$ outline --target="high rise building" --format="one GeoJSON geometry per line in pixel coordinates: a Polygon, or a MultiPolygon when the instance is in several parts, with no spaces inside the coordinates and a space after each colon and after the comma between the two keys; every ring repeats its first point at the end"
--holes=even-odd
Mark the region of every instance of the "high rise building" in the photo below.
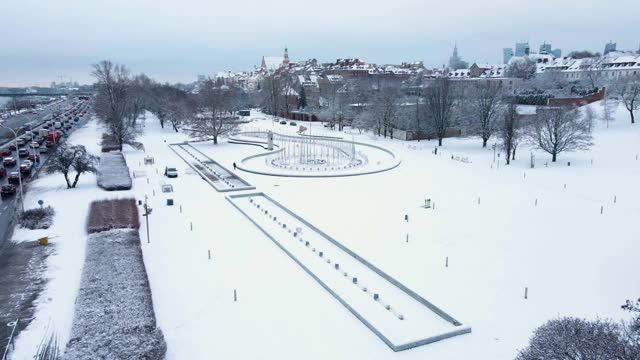
{"type": "Polygon", "coordinates": [[[453,53],[449,60],[449,66],[450,70],[454,70],[463,69],[468,67],[468,63],[462,60],[458,54],[457,43],[454,47],[453,53]]]}
{"type": "Polygon", "coordinates": [[[617,44],[611,41],[606,44],[605,45],[604,51],[603,55],[605,55],[609,53],[609,52],[613,52],[616,51],[617,45],[617,44]]]}
{"type": "Polygon", "coordinates": [[[530,48],[528,42],[523,42],[521,43],[516,43],[515,56],[522,57],[524,56],[528,56],[530,53],[530,48]]]}
{"type": "Polygon", "coordinates": [[[514,55],[514,52],[512,48],[503,48],[503,63],[506,64],[507,64],[514,55]]]}
{"type": "Polygon", "coordinates": [[[547,44],[545,41],[541,46],[540,44],[539,53],[542,54],[550,54],[552,53],[551,44],[547,44]]]}

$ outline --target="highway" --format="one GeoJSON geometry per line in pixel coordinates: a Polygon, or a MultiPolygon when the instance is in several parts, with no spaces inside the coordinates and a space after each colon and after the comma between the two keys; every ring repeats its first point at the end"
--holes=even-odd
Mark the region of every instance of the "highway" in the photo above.
{"type": "MultiPolygon", "coordinates": [[[[0,248],[10,236],[13,230],[16,211],[19,206],[19,186],[15,183],[17,190],[16,195],[2,198],[0,202],[0,248]]],[[[53,104],[49,106],[40,113],[32,117],[25,117],[6,119],[2,124],[14,127],[16,130],[25,123],[29,121],[35,121],[39,125],[33,129],[39,129],[44,122],[43,118],[60,108],[64,109],[71,102],[65,101],[58,104],[53,104]]],[[[40,154],[40,163],[32,170],[31,175],[22,176],[23,191],[26,191],[29,181],[46,161],[53,149],[50,149],[48,153],[40,154]]],[[[17,159],[16,165],[12,167],[5,167],[8,175],[0,178],[0,186],[7,184],[7,176],[14,171],[19,171],[19,165],[26,158],[18,158],[17,153],[15,149],[10,156],[17,159]]],[[[91,117],[92,111],[90,106],[79,122],[74,124],[68,134],[87,121],[91,117]]],[[[6,143],[3,138],[0,142],[0,148],[5,148],[9,146],[10,141],[6,143]]],[[[27,145],[22,148],[29,149],[29,153],[34,153],[32,149],[27,145]]],[[[60,141],[65,141],[66,137],[62,137],[60,141]]]]}
{"type": "MultiPolygon", "coordinates": [[[[17,130],[27,122],[34,121],[39,124],[43,122],[45,117],[52,114],[67,105],[69,102],[65,100],[59,101],[45,105],[41,111],[37,114],[26,113],[12,116],[6,119],[1,119],[2,124],[17,130]]],[[[0,146],[2,146],[10,140],[9,138],[13,138],[13,134],[8,130],[0,127],[0,146]]]]}

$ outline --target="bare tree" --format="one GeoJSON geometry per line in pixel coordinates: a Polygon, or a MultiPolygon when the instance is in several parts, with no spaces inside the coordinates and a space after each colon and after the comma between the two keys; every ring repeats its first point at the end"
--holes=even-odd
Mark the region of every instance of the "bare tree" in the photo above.
{"type": "Polygon", "coordinates": [[[511,101],[507,106],[505,110],[497,124],[497,135],[501,142],[501,146],[505,152],[505,161],[508,166],[512,160],[515,160],[515,153],[518,145],[522,137],[522,133],[523,127],[521,123],[521,120],[517,112],[517,106],[515,101],[511,101]]]}
{"type": "Polygon", "coordinates": [[[633,76],[629,75],[627,76],[622,76],[615,80],[614,86],[616,92],[620,97],[630,115],[631,123],[635,124],[635,118],[634,111],[640,109],[640,75],[635,75],[633,76]]]}
{"type": "Polygon", "coordinates": [[[478,81],[471,87],[469,102],[469,109],[473,118],[471,129],[474,134],[481,137],[482,141],[482,147],[486,148],[488,141],[496,130],[496,122],[502,114],[503,110],[503,105],[501,102],[503,94],[502,82],[492,81],[478,81]]]}
{"type": "Polygon", "coordinates": [[[515,59],[510,62],[506,70],[505,75],[508,77],[518,78],[526,80],[532,79],[535,76],[537,67],[536,62],[528,57],[524,57],[519,59],[515,59]]]}
{"type": "Polygon", "coordinates": [[[585,118],[578,109],[567,107],[556,107],[554,108],[539,109],[532,126],[531,137],[532,141],[536,147],[552,155],[552,161],[555,162],[558,154],[566,151],[587,150],[593,145],[592,141],[590,120],[585,118]]]}
{"type": "Polygon", "coordinates": [[[107,127],[111,141],[114,141],[120,151],[121,151],[124,144],[133,144],[138,133],[135,123],[135,119],[132,119],[132,111],[130,93],[130,75],[125,66],[115,64],[106,60],[94,65],[92,74],[97,80],[96,86],[97,91],[94,109],[97,116],[107,127]]]}
{"type": "Polygon", "coordinates": [[[515,360],[538,360],[542,359],[569,360],[601,359],[606,360],[631,360],[638,359],[639,353],[634,354],[628,343],[621,334],[620,324],[605,320],[590,321],[576,318],[565,317],[558,319],[551,320],[536,329],[527,347],[519,352],[515,360]]]}
{"type": "Polygon", "coordinates": [[[238,94],[235,88],[222,87],[218,89],[212,79],[208,79],[203,83],[198,96],[199,113],[194,116],[190,121],[191,129],[191,135],[201,139],[211,138],[216,145],[218,142],[218,138],[231,132],[238,127],[236,112],[238,111],[238,94]]]}
{"type": "Polygon", "coordinates": [[[438,139],[438,146],[442,146],[442,141],[446,134],[447,129],[451,126],[456,99],[455,89],[453,87],[452,81],[446,77],[442,77],[434,80],[432,84],[425,89],[425,103],[427,116],[430,126],[435,133],[438,139]]]}
{"type": "Polygon", "coordinates": [[[97,171],[95,166],[98,160],[97,157],[87,153],[86,148],[81,145],[67,146],[66,143],[62,143],[57,148],[49,161],[46,169],[47,173],[62,173],[65,179],[68,188],[75,188],[81,174],[88,173],[96,173],[97,171]],[[75,177],[73,182],[70,181],[69,174],[72,170],[75,172],[75,177]]]}
{"type": "Polygon", "coordinates": [[[278,74],[274,73],[269,75],[264,78],[263,84],[261,89],[262,99],[262,105],[266,112],[273,115],[277,115],[281,111],[282,107],[282,101],[283,87],[281,79],[278,74]]]}
{"type": "Polygon", "coordinates": [[[582,60],[588,62],[588,63],[584,70],[583,74],[583,80],[590,89],[595,89],[599,87],[603,81],[604,71],[604,59],[601,57],[592,57],[594,58],[582,60]]]}
{"type": "Polygon", "coordinates": [[[400,102],[401,98],[399,89],[394,86],[382,86],[378,91],[373,94],[371,101],[366,110],[371,118],[371,122],[379,137],[380,135],[393,137],[393,131],[398,119],[400,115],[400,102]]]}

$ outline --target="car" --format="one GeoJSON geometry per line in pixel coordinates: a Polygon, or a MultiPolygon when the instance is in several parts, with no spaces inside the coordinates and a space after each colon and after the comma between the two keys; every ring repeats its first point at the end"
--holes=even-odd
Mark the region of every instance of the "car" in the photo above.
{"type": "Polygon", "coordinates": [[[20,165],[20,172],[23,174],[29,174],[31,171],[33,167],[33,163],[31,161],[27,160],[20,165]]]}
{"type": "Polygon", "coordinates": [[[21,182],[21,177],[19,172],[15,171],[9,174],[7,179],[8,183],[12,184],[21,182]]]}
{"type": "Polygon", "coordinates": [[[165,176],[167,176],[169,178],[176,178],[178,177],[178,173],[176,168],[170,167],[166,167],[165,170],[165,176]]]}
{"type": "Polygon", "coordinates": [[[6,157],[5,159],[4,157],[3,163],[4,167],[12,167],[16,165],[17,161],[15,158],[10,157],[6,157]]]}
{"type": "Polygon", "coordinates": [[[24,148],[22,148],[18,150],[18,157],[25,157],[29,155],[29,150],[24,148]]]}
{"type": "MultiPolygon", "coordinates": [[[[30,161],[39,163],[40,161],[40,156],[37,154],[29,154],[28,159],[30,161]]],[[[46,150],[46,147],[45,148],[46,150]]]]}
{"type": "Polygon", "coordinates": [[[292,126],[297,126],[297,123],[292,121],[288,124],[292,126]]]}
{"type": "Polygon", "coordinates": [[[40,147],[40,144],[36,141],[34,141],[30,143],[30,147],[36,149],[40,147]]]}
{"type": "Polygon", "coordinates": [[[55,146],[55,142],[51,140],[47,140],[45,144],[46,148],[51,148],[55,146]]]}
{"type": "Polygon", "coordinates": [[[4,168],[0,168],[0,178],[3,177],[7,176],[6,175],[6,169],[4,168]]]}
{"type": "Polygon", "coordinates": [[[4,197],[15,195],[16,191],[16,187],[14,185],[10,184],[5,184],[7,185],[3,185],[0,189],[0,194],[3,198],[4,197]]]}
{"type": "Polygon", "coordinates": [[[0,156],[10,156],[12,152],[11,150],[7,148],[2,148],[4,149],[0,149],[0,156]]]}
{"type": "Polygon", "coordinates": [[[11,150],[16,150],[17,148],[16,144],[14,143],[16,142],[12,142],[12,144],[11,142],[8,148],[11,150]]]}
{"type": "Polygon", "coordinates": [[[283,120],[284,121],[280,121],[281,126],[282,125],[286,125],[287,123],[287,122],[283,120]]]}
{"type": "Polygon", "coordinates": [[[26,140],[22,138],[18,138],[16,141],[19,148],[20,147],[25,146],[26,144],[26,140]]]}
{"type": "Polygon", "coordinates": [[[48,152],[48,148],[45,146],[41,146],[38,151],[40,152],[38,153],[44,154],[42,153],[46,153],[48,152]]]}

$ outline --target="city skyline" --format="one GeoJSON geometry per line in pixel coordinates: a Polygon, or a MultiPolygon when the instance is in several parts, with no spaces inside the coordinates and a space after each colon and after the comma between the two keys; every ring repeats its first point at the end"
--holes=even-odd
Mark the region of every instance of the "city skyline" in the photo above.
{"type": "Polygon", "coordinates": [[[447,63],[456,43],[461,58],[470,63],[502,63],[504,47],[513,47],[516,42],[528,41],[534,51],[545,41],[566,54],[573,50],[603,51],[605,43],[611,40],[618,44],[618,49],[637,50],[639,27],[632,17],[640,5],[630,1],[622,1],[629,11],[621,12],[600,2],[578,3],[568,0],[554,2],[554,12],[526,0],[515,13],[506,1],[498,1],[490,13],[474,2],[465,0],[455,6],[424,3],[412,0],[403,0],[388,4],[381,2],[354,2],[343,4],[333,0],[311,13],[300,14],[296,1],[281,1],[275,6],[265,6],[260,1],[247,0],[230,4],[212,4],[197,0],[187,0],[180,3],[139,1],[132,4],[121,0],[111,1],[107,4],[85,4],[67,0],[54,4],[30,2],[2,5],[13,16],[5,20],[5,27],[22,29],[19,37],[4,38],[0,59],[0,86],[47,86],[61,75],[82,83],[91,83],[91,64],[106,59],[127,65],[134,73],[143,72],[162,82],[192,82],[198,73],[212,75],[221,71],[249,71],[258,66],[262,56],[280,56],[286,43],[293,61],[314,58],[321,62],[333,62],[336,58],[359,57],[376,64],[423,61],[426,67],[440,67],[447,63]],[[585,31],[585,19],[593,19],[604,32],[585,31]]]}

